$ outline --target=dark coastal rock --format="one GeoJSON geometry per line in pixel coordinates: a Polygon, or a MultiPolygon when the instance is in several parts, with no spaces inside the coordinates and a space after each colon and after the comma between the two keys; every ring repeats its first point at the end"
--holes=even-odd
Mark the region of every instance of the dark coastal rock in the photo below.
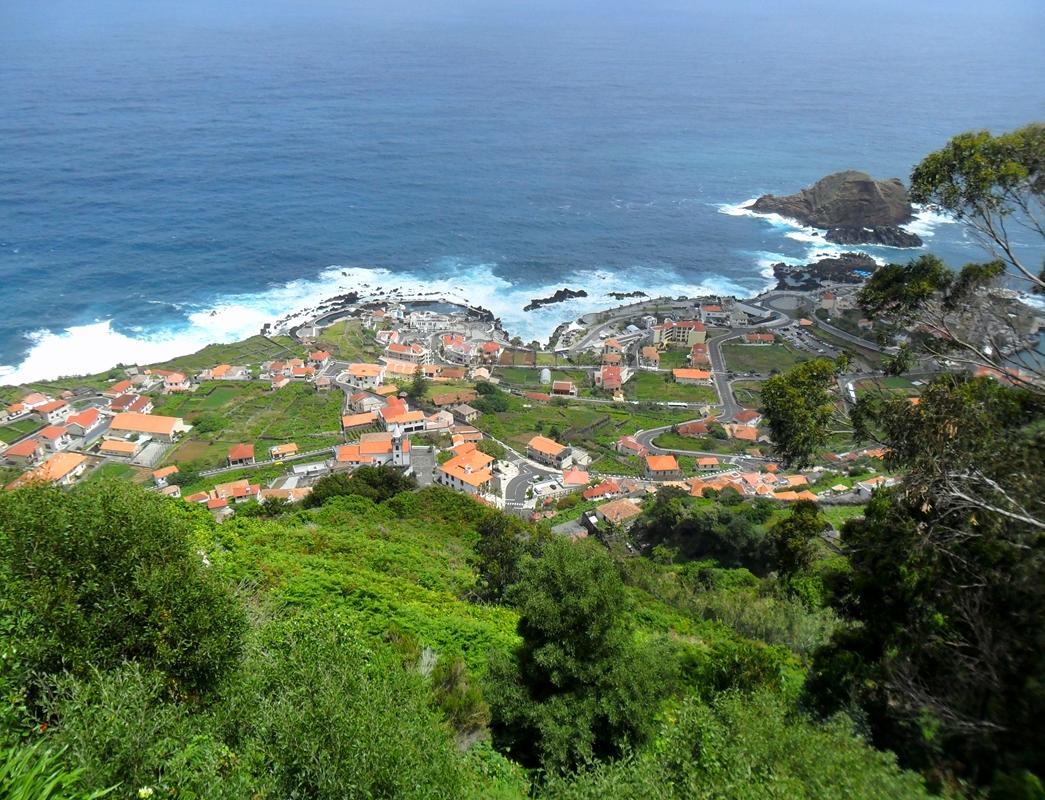
{"type": "Polygon", "coordinates": [[[522,310],[529,311],[535,310],[547,305],[558,303],[577,298],[587,297],[588,293],[584,290],[575,290],[567,288],[563,288],[556,291],[552,296],[545,298],[538,298],[532,299],[522,310]]]}
{"type": "Polygon", "coordinates": [[[899,247],[916,247],[922,245],[920,238],[898,228],[913,219],[913,210],[907,190],[899,179],[876,180],[864,172],[850,170],[829,175],[795,194],[786,196],[765,195],[757,199],[750,209],[760,213],[775,213],[808,226],[828,230],[827,238],[831,241],[844,244],[886,244],[899,247]]]}
{"type": "Polygon", "coordinates": [[[621,300],[631,298],[648,297],[649,295],[645,292],[636,290],[631,292],[609,292],[608,296],[616,300],[621,300]]]}
{"type": "Polygon", "coordinates": [[[824,282],[857,284],[866,279],[866,275],[873,272],[879,267],[872,258],[862,253],[843,253],[837,257],[827,258],[805,265],[790,265],[779,263],[773,265],[774,276],[777,280],[776,291],[811,291],[821,286],[824,282]]]}
{"type": "Polygon", "coordinates": [[[828,241],[838,244],[848,245],[867,244],[880,245],[903,248],[921,247],[922,243],[920,237],[898,227],[884,226],[871,226],[858,228],[848,227],[837,227],[828,229],[825,237],[828,241]]]}

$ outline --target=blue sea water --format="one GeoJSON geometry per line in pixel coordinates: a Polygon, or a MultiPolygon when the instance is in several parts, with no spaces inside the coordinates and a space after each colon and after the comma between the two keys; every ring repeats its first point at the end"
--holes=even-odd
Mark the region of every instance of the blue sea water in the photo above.
{"type": "MultiPolygon", "coordinates": [[[[810,232],[733,213],[731,207],[765,192],[789,193],[838,168],[860,168],[880,177],[905,177],[920,157],[963,129],[1005,130],[1045,116],[1045,5],[1037,0],[862,2],[681,2],[551,2],[263,0],[248,3],[193,0],[2,0],[0,9],[0,359],[0,383],[100,370],[118,362],[154,360],[251,333],[289,311],[361,285],[450,289],[491,308],[524,337],[546,337],[558,321],[607,301],[608,290],[754,293],[767,286],[766,264],[832,250],[810,232]],[[589,298],[524,314],[525,301],[563,286],[588,289],[589,298]]],[[[980,256],[959,225],[923,220],[927,245],[956,265],[980,256]]],[[[878,258],[909,258],[910,252],[878,249],[878,258]]]]}

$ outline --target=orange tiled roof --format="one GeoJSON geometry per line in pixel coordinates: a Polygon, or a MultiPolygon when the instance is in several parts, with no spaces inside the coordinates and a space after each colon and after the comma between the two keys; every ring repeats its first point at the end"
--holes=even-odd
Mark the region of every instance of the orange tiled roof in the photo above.
{"type": "Polygon", "coordinates": [[[547,437],[537,435],[528,442],[528,446],[538,452],[551,457],[558,457],[567,447],[547,437]]]}
{"type": "Polygon", "coordinates": [[[646,455],[646,464],[649,470],[655,472],[678,471],[679,467],[677,461],[673,455],[646,455]]]}

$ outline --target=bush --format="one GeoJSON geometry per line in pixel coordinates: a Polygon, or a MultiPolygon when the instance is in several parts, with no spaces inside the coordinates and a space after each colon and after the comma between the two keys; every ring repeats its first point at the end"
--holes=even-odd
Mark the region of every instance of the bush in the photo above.
{"type": "Polygon", "coordinates": [[[417,484],[413,478],[405,475],[401,470],[392,466],[385,465],[377,467],[361,466],[350,474],[344,473],[337,473],[320,478],[313,487],[312,493],[306,497],[304,503],[305,507],[318,507],[333,497],[356,495],[367,498],[376,503],[384,502],[398,494],[416,488],[417,484]]]}
{"type": "Polygon", "coordinates": [[[494,744],[525,764],[556,772],[571,770],[593,759],[614,758],[644,743],[652,731],[653,716],[661,699],[672,690],[675,664],[658,645],[636,648],[628,620],[626,593],[617,569],[602,545],[555,538],[546,546],[541,557],[524,561],[519,582],[509,594],[520,610],[518,629],[524,643],[510,656],[498,653],[491,659],[487,695],[492,711],[494,744]]]}
{"type": "Polygon", "coordinates": [[[747,696],[727,692],[706,706],[689,699],[664,726],[657,746],[619,763],[596,765],[575,778],[551,778],[542,795],[547,800],[648,800],[687,800],[781,798],[800,800],[849,800],[856,797],[872,800],[903,800],[930,797],[918,775],[898,769],[893,754],[878,752],[851,733],[847,719],[841,718],[823,727],[791,713],[785,703],[768,692],[747,696]]]}
{"type": "Polygon", "coordinates": [[[276,624],[266,634],[249,661],[249,670],[236,702],[238,708],[230,720],[242,736],[248,736],[265,755],[263,769],[274,788],[270,796],[341,800],[352,797],[442,798],[468,796],[466,775],[451,738],[427,700],[429,696],[422,676],[404,671],[396,654],[386,649],[375,650],[363,644],[356,633],[339,617],[318,615],[276,624]]]}
{"type": "Polygon", "coordinates": [[[212,691],[239,656],[245,624],[244,610],[228,588],[207,568],[191,543],[194,511],[126,482],[106,481],[87,484],[71,493],[34,484],[0,498],[0,558],[14,585],[8,588],[29,615],[21,645],[28,673],[40,677],[67,671],[83,676],[93,668],[107,668],[128,661],[139,662],[163,673],[176,693],[198,694],[212,691]]]}

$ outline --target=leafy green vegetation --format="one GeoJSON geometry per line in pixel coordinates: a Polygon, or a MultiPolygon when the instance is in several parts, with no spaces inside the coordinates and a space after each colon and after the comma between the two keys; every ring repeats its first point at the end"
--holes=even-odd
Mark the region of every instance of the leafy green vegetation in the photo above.
{"type": "Polygon", "coordinates": [[[259,335],[241,341],[227,344],[211,344],[192,354],[175,358],[152,366],[162,368],[186,371],[190,374],[194,374],[206,368],[221,364],[256,366],[266,361],[278,359],[303,358],[305,354],[304,348],[293,339],[287,336],[276,336],[270,337],[259,335]]]}
{"type": "Polygon", "coordinates": [[[0,442],[9,443],[13,442],[27,435],[35,432],[43,427],[43,423],[36,419],[28,419],[16,421],[0,427],[0,442]]]}
{"type": "Polygon", "coordinates": [[[352,362],[375,362],[383,350],[370,331],[364,329],[359,320],[350,319],[337,322],[330,326],[321,330],[316,338],[316,346],[331,353],[340,360],[352,362]]]}
{"type": "Polygon", "coordinates": [[[208,469],[224,465],[229,447],[241,443],[254,443],[257,460],[267,459],[267,451],[273,445],[294,442],[304,451],[332,446],[340,441],[342,395],[336,392],[320,393],[309,383],[292,383],[275,392],[259,382],[231,382],[227,383],[205,383],[196,393],[171,395],[158,402],[154,413],[183,417],[191,424],[204,423],[188,433],[167,456],[167,462],[176,462],[190,469],[208,469]]]}

